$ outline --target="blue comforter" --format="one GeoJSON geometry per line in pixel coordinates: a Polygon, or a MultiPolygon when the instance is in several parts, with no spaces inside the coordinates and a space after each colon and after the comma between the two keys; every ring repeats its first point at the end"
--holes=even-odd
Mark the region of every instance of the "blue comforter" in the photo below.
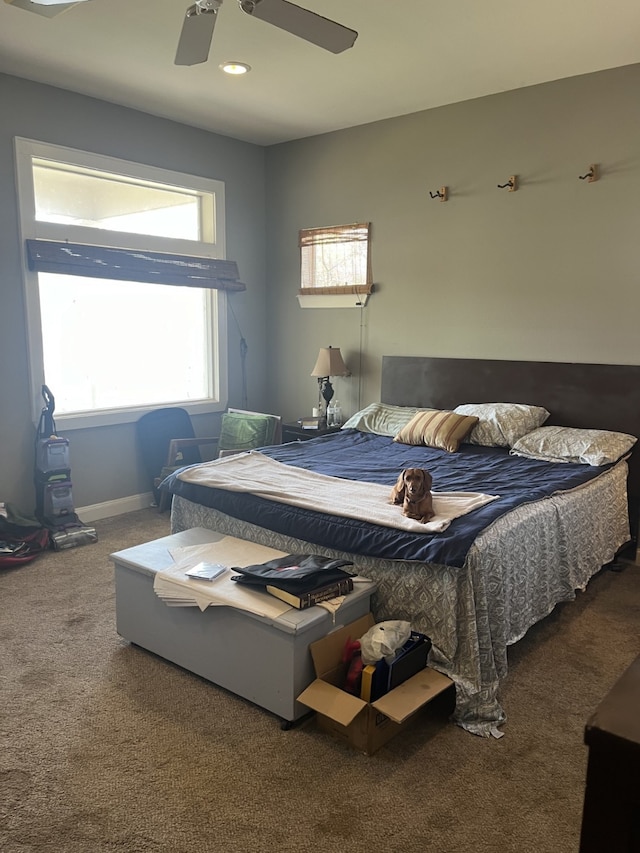
{"type": "Polygon", "coordinates": [[[574,464],[550,463],[509,455],[508,450],[463,444],[457,453],[396,443],[389,437],[349,429],[303,442],[295,442],[262,449],[263,453],[281,462],[332,476],[392,486],[403,468],[420,467],[428,469],[433,476],[433,491],[470,491],[499,495],[498,499],[453,521],[445,532],[432,534],[414,534],[357,520],[320,513],[243,494],[182,482],[176,472],[163,483],[173,493],[193,502],[217,509],[226,514],[299,539],[352,553],[399,560],[413,560],[461,567],[478,533],[511,509],[578,486],[599,475],[605,468],[574,464]]]}

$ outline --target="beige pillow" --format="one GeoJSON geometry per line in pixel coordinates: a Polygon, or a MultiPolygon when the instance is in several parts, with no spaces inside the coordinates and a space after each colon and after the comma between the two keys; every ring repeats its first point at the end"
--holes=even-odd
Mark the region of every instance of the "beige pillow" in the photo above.
{"type": "Polygon", "coordinates": [[[518,439],[542,425],[551,415],[544,407],[523,404],[503,403],[484,403],[482,404],[466,404],[455,407],[454,411],[459,414],[473,415],[479,417],[479,422],[467,439],[468,443],[486,446],[500,446],[511,447],[518,439]]]}
{"type": "Polygon", "coordinates": [[[452,452],[457,451],[462,440],[468,435],[478,422],[478,417],[458,414],[450,411],[432,410],[417,413],[394,437],[394,441],[406,444],[429,446],[452,452]]]}
{"type": "Polygon", "coordinates": [[[604,430],[572,428],[561,426],[543,426],[523,436],[515,443],[509,453],[545,461],[584,464],[594,466],[600,466],[616,462],[631,450],[638,439],[630,434],[604,430]]]}

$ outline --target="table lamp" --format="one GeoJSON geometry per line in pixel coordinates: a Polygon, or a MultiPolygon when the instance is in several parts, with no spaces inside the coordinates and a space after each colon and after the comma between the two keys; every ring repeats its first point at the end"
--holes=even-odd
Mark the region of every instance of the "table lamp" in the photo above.
{"type": "Polygon", "coordinates": [[[321,348],[311,375],[318,378],[319,394],[319,409],[322,406],[320,398],[324,398],[325,402],[325,415],[335,391],[330,381],[330,376],[345,376],[349,375],[349,371],[344,362],[339,348],[333,348],[331,346],[321,348]]]}

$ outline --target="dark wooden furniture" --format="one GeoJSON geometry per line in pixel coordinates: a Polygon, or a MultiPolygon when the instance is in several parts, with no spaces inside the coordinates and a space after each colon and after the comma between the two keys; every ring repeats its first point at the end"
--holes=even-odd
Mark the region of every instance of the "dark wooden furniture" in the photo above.
{"type": "Polygon", "coordinates": [[[589,753],[580,846],[580,853],[639,853],[640,849],[640,655],[616,683],[587,723],[584,737],[589,753]]]}
{"type": "Polygon", "coordinates": [[[338,431],[341,427],[320,427],[313,429],[304,428],[298,423],[284,423],[282,426],[282,442],[285,443],[298,440],[307,440],[322,435],[338,431]]]}

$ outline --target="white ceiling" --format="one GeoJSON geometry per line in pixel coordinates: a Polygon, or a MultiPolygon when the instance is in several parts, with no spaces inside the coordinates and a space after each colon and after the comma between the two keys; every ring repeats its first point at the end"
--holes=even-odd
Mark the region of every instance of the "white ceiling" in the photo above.
{"type": "Polygon", "coordinates": [[[0,1],[0,71],[68,89],[247,141],[265,145],[313,135],[534,84],[640,62],[640,2],[636,0],[364,0],[301,0],[298,4],[358,31],[354,48],[335,55],[241,12],[235,0],[226,0],[219,13],[208,63],[189,67],[176,67],[173,62],[184,13],[191,0],[93,0],[72,6],[51,19],[0,1]],[[253,70],[243,77],[229,77],[218,68],[226,59],[249,63],[253,70]]]}

